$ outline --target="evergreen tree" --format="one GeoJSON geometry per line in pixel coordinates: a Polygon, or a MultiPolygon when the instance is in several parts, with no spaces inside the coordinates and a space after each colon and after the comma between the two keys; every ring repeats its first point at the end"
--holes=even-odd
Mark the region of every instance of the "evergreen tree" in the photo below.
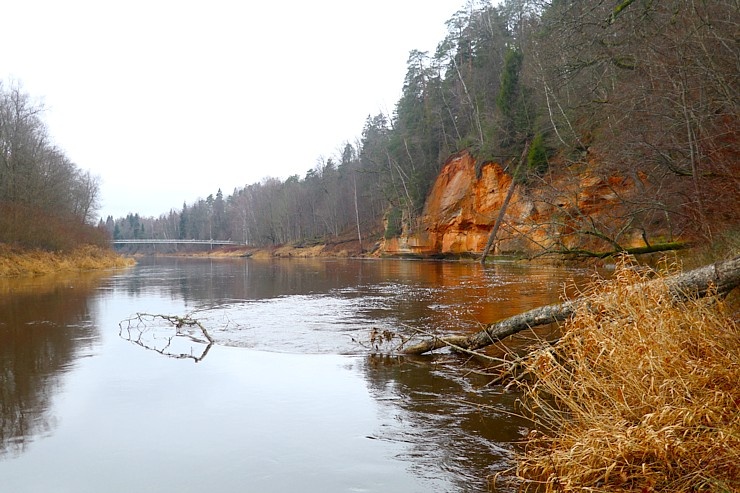
{"type": "Polygon", "coordinates": [[[505,146],[510,144],[527,132],[528,126],[525,103],[522,85],[520,81],[520,72],[523,60],[523,55],[518,49],[510,48],[507,52],[505,58],[499,93],[496,99],[497,106],[501,114],[503,135],[502,142],[505,146]]]}
{"type": "Polygon", "coordinates": [[[542,173],[548,168],[548,160],[547,151],[542,133],[537,133],[535,137],[531,142],[527,157],[528,170],[537,173],[542,173]]]}

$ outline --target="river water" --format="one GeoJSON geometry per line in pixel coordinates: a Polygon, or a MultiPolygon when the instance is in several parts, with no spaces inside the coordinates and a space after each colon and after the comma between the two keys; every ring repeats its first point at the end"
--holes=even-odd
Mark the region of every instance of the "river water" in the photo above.
{"type": "Polygon", "coordinates": [[[0,281],[0,492],[331,492],[488,492],[488,477],[511,466],[511,450],[526,431],[527,422],[515,416],[517,395],[486,386],[487,378],[469,372],[470,363],[453,354],[404,358],[392,353],[397,340],[385,342],[370,335],[388,330],[410,337],[415,331],[472,332],[484,324],[562,298],[565,284],[582,283],[591,275],[588,271],[501,262],[484,268],[475,263],[381,260],[336,260],[178,259],[148,258],[126,271],[0,281]],[[178,326],[156,315],[183,317],[201,324],[212,344],[197,325],[178,326]]]}

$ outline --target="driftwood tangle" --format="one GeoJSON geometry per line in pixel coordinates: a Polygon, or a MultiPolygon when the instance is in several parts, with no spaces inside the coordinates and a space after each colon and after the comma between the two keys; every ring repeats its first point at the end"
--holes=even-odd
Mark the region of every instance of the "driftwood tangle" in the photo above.
{"type": "MultiPolygon", "coordinates": [[[[587,298],[578,298],[563,303],[539,307],[495,323],[490,324],[483,330],[468,336],[431,337],[404,349],[403,354],[421,354],[448,346],[455,346],[469,350],[475,350],[487,346],[507,337],[530,328],[566,320],[580,307],[588,303],[587,298]]],[[[722,261],[667,278],[665,281],[674,297],[683,298],[689,296],[704,296],[708,294],[727,294],[740,284],[740,255],[728,260],[722,261]]]]}

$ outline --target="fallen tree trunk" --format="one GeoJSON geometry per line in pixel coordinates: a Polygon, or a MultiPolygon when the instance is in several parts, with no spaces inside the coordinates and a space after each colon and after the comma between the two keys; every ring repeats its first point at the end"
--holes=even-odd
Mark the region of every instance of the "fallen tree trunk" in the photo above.
{"type": "MultiPolygon", "coordinates": [[[[404,349],[403,354],[422,354],[437,349],[449,346],[455,346],[468,350],[475,350],[487,346],[507,337],[530,328],[566,320],[579,308],[588,304],[588,298],[579,298],[563,303],[539,307],[501,321],[490,324],[483,330],[468,336],[431,337],[404,349]]],[[[684,299],[691,296],[705,296],[709,294],[727,294],[740,284],[740,255],[731,259],[702,267],[665,279],[665,283],[673,296],[684,299]]]]}
{"type": "Polygon", "coordinates": [[[689,248],[690,244],[682,242],[666,242],[647,246],[633,247],[623,249],[604,252],[593,251],[582,249],[549,250],[534,256],[536,257],[554,254],[560,256],[571,257],[576,258],[580,257],[593,258],[605,258],[617,256],[621,254],[637,255],[679,250],[689,248]]]}

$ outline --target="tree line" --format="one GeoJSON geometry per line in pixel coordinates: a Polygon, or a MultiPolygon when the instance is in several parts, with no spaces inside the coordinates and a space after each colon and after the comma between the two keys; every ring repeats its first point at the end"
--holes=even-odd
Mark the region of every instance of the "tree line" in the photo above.
{"type": "Polygon", "coordinates": [[[673,238],[685,235],[709,239],[738,223],[739,184],[737,134],[739,54],[736,43],[740,9],[736,1],[651,0],[506,0],[495,6],[488,1],[470,0],[446,22],[447,34],[433,53],[414,50],[409,55],[402,93],[392,114],[369,115],[358,140],[344,143],[330,159],[321,158],[304,176],[294,175],[285,180],[271,178],[236,189],[226,197],[221,191],[157,218],[107,218],[106,227],[118,237],[229,239],[259,245],[320,240],[355,231],[359,239],[371,235],[393,236],[416,229],[425,199],[446,158],[467,149],[479,162],[514,163],[527,145],[526,164],[514,179],[557,211],[550,221],[580,234],[601,238],[616,247],[627,231],[639,231],[648,246],[657,230],[673,238]],[[587,171],[601,177],[619,176],[634,182],[635,193],[620,198],[622,206],[607,225],[596,222],[578,200],[563,200],[564,184],[587,171]]]}
{"type": "Polygon", "coordinates": [[[98,178],[74,164],[50,138],[43,117],[44,108],[42,104],[33,100],[17,83],[0,81],[0,242],[21,246],[57,250],[69,249],[82,244],[107,244],[105,233],[94,227],[97,217],[99,194],[99,182],[98,178]]]}

